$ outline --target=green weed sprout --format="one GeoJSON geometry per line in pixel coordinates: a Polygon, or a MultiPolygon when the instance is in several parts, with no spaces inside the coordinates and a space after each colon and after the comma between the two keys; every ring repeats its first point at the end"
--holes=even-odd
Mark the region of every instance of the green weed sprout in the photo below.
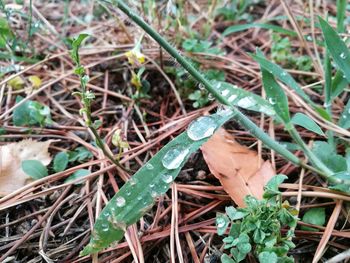
{"type": "Polygon", "coordinates": [[[102,124],[100,120],[93,121],[91,113],[91,103],[95,97],[94,93],[87,89],[87,85],[90,77],[86,74],[84,66],[80,62],[79,49],[82,43],[88,36],[87,34],[81,34],[75,39],[71,40],[72,51],[71,49],[70,53],[71,59],[75,62],[76,66],[74,71],[79,77],[80,81],[81,91],[72,93],[80,97],[83,105],[83,106],[80,110],[81,115],[85,116],[85,124],[93,134],[95,138],[96,144],[103,152],[106,157],[114,164],[119,167],[125,170],[119,163],[112,155],[107,149],[103,141],[97,131],[97,130],[102,124]]]}
{"type": "Polygon", "coordinates": [[[288,251],[296,246],[291,240],[294,235],[294,229],[297,223],[297,211],[286,202],[282,203],[281,194],[277,187],[288,177],[284,175],[277,175],[268,182],[266,186],[263,200],[258,200],[254,197],[250,196],[245,197],[246,208],[242,208],[226,207],[226,214],[217,214],[216,221],[217,230],[219,235],[224,235],[229,227],[229,234],[222,240],[225,244],[224,248],[229,250],[231,255],[223,254],[221,257],[221,263],[238,263],[245,259],[248,254],[252,253],[258,258],[260,263],[290,262],[294,262],[293,258],[287,256],[288,251]],[[284,237],[281,230],[284,226],[290,228],[284,237]]]}

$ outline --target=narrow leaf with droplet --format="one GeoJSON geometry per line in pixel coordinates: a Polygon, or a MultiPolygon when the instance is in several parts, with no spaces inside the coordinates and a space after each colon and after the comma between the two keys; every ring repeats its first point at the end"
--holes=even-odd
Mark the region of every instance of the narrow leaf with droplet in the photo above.
{"type": "Polygon", "coordinates": [[[212,83],[214,83],[214,87],[220,92],[222,96],[226,97],[231,106],[237,106],[247,110],[250,110],[263,113],[273,117],[276,114],[274,109],[271,104],[264,99],[260,96],[231,84],[226,82],[216,81],[212,83]]]}
{"type": "Polygon", "coordinates": [[[338,124],[341,127],[345,129],[349,129],[350,127],[350,101],[349,99],[345,108],[340,116],[338,124]]]}
{"type": "Polygon", "coordinates": [[[297,113],[293,116],[292,121],[292,123],[299,126],[303,127],[308,130],[318,134],[322,136],[325,136],[324,132],[322,130],[315,121],[308,116],[302,113],[297,113]]]}
{"type": "Polygon", "coordinates": [[[171,184],[178,174],[185,163],[190,154],[198,150],[201,145],[224,123],[235,115],[229,110],[225,110],[211,116],[206,116],[194,124],[189,126],[189,130],[183,133],[171,141],[159,151],[156,155],[137,171],[133,177],[127,182],[109,202],[103,210],[97,219],[94,228],[89,244],[84,249],[81,254],[84,255],[95,253],[107,247],[113,242],[120,240],[123,236],[125,231],[128,226],[138,221],[154,204],[155,198],[167,192],[171,184]],[[216,127],[213,128],[212,122],[216,122],[216,127]],[[206,127],[210,130],[205,132],[206,127]],[[200,125],[199,129],[196,125],[200,125]]]}
{"type": "Polygon", "coordinates": [[[275,111],[285,124],[287,124],[290,122],[290,118],[288,102],[287,96],[285,94],[283,90],[277,82],[272,74],[262,67],[261,66],[262,76],[263,86],[267,96],[268,100],[273,107],[274,107],[275,111]]]}
{"type": "Polygon", "coordinates": [[[339,68],[344,74],[348,81],[350,82],[350,52],[346,45],[335,30],[323,19],[319,16],[319,20],[322,31],[326,44],[327,48],[329,51],[334,60],[334,61],[339,68]]]}

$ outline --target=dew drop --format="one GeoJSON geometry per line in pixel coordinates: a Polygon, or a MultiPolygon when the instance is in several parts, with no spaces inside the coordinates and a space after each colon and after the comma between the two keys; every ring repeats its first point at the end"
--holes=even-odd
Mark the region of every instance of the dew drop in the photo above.
{"type": "Polygon", "coordinates": [[[244,97],[246,98],[243,98],[237,102],[237,105],[240,107],[244,108],[248,108],[253,106],[257,103],[256,102],[253,98],[249,97],[244,97]]]}
{"type": "Polygon", "coordinates": [[[149,171],[150,170],[154,169],[154,166],[152,164],[148,163],[147,162],[146,167],[149,171]]]}
{"type": "Polygon", "coordinates": [[[156,185],[153,183],[152,182],[149,186],[151,187],[149,188],[152,188],[156,185]]]}
{"type": "Polygon", "coordinates": [[[158,195],[156,191],[151,191],[151,196],[152,198],[156,198],[158,195]]]}
{"type": "Polygon", "coordinates": [[[204,90],[205,88],[203,84],[201,82],[198,87],[199,87],[200,90],[204,90]]]}
{"type": "Polygon", "coordinates": [[[348,112],[350,115],[350,109],[349,107],[348,112]]]}
{"type": "Polygon", "coordinates": [[[274,105],[276,103],[275,99],[270,97],[268,100],[271,105],[274,105]]]}
{"type": "Polygon", "coordinates": [[[126,202],[124,198],[122,197],[117,197],[116,200],[116,205],[119,207],[123,207],[124,206],[126,202]]]}
{"type": "Polygon", "coordinates": [[[129,190],[127,190],[126,193],[127,196],[130,196],[131,195],[131,191],[129,190]]]}
{"type": "Polygon", "coordinates": [[[166,183],[171,183],[173,180],[173,178],[171,174],[163,174],[162,176],[162,180],[166,183]]]}
{"type": "Polygon", "coordinates": [[[109,224],[108,223],[104,223],[101,225],[102,229],[100,229],[104,232],[108,232],[109,230],[109,224]]]}
{"type": "Polygon", "coordinates": [[[237,97],[238,96],[234,94],[232,95],[228,98],[229,103],[230,102],[233,102],[237,97]]]}
{"type": "Polygon", "coordinates": [[[167,153],[163,156],[162,161],[163,166],[168,169],[177,169],[182,163],[189,152],[189,149],[185,147],[181,146],[175,146],[173,147],[167,151],[167,153]]]}
{"type": "Polygon", "coordinates": [[[226,223],[224,219],[219,217],[220,218],[216,218],[216,224],[218,228],[221,228],[225,226],[225,222],[226,223]]]}
{"type": "Polygon", "coordinates": [[[133,185],[131,186],[136,185],[137,181],[137,179],[132,177],[132,178],[129,179],[130,185],[133,185]]]}
{"type": "Polygon", "coordinates": [[[138,201],[142,200],[142,198],[143,197],[139,196],[137,198],[138,201]]]}
{"type": "Polygon", "coordinates": [[[281,76],[286,76],[287,74],[287,73],[283,71],[281,74],[281,76]]]}
{"type": "Polygon", "coordinates": [[[214,100],[215,98],[210,92],[208,95],[208,100],[214,100]]]}
{"type": "Polygon", "coordinates": [[[216,121],[211,117],[207,116],[202,116],[192,122],[189,126],[187,130],[187,134],[189,138],[195,141],[197,141],[208,137],[212,135],[216,129],[217,125],[216,121]]]}
{"type": "Polygon", "coordinates": [[[227,89],[226,89],[222,91],[221,94],[223,96],[227,96],[229,94],[229,90],[227,89]]]}
{"type": "Polygon", "coordinates": [[[343,51],[340,55],[341,60],[342,59],[345,59],[346,57],[346,55],[343,51]]]}

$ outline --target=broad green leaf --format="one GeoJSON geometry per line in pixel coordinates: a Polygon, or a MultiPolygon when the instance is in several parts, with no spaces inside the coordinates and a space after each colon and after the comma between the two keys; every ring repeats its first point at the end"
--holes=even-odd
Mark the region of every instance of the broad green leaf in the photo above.
{"type": "Polygon", "coordinates": [[[123,236],[125,231],[128,226],[138,221],[153,205],[157,197],[164,194],[169,188],[171,184],[178,174],[185,163],[190,154],[198,150],[201,145],[209,139],[209,138],[221,125],[234,116],[231,110],[225,110],[211,116],[201,117],[190,124],[188,130],[184,132],[171,141],[160,150],[157,154],[135,173],[133,177],[127,182],[109,202],[98,217],[95,224],[89,244],[82,250],[82,255],[95,253],[109,246],[112,242],[120,240],[123,236]]]}
{"type": "Polygon", "coordinates": [[[324,20],[320,17],[319,16],[319,21],[327,47],[336,64],[339,68],[344,74],[348,81],[349,83],[350,81],[350,54],[349,50],[346,45],[335,30],[324,20]]]}
{"type": "Polygon", "coordinates": [[[279,187],[279,185],[283,183],[288,178],[287,176],[282,174],[279,174],[271,178],[265,186],[265,191],[263,195],[263,197],[268,199],[279,194],[280,194],[279,187]]]}
{"type": "Polygon", "coordinates": [[[250,243],[248,242],[244,243],[239,243],[238,242],[237,247],[240,253],[244,254],[248,254],[251,250],[252,248],[250,243]]]}
{"type": "Polygon", "coordinates": [[[315,121],[308,116],[302,113],[296,113],[292,118],[292,120],[291,120],[293,124],[303,127],[308,130],[318,134],[322,136],[325,136],[324,132],[322,130],[315,121]]]}
{"type": "Polygon", "coordinates": [[[348,100],[348,101],[345,108],[340,116],[338,124],[341,127],[345,129],[349,129],[350,127],[350,100],[348,100]]]}
{"type": "Polygon", "coordinates": [[[277,255],[275,254],[277,253],[271,252],[263,251],[265,252],[261,252],[258,257],[260,263],[277,263],[278,259],[277,255]]]}
{"type": "MultiPolygon", "coordinates": [[[[76,171],[70,176],[65,180],[65,183],[67,183],[77,179],[80,178],[84,177],[90,174],[90,171],[86,169],[80,169],[76,171]]],[[[77,184],[77,185],[82,183],[74,183],[77,184]]]]}
{"type": "Polygon", "coordinates": [[[55,172],[60,172],[65,170],[68,164],[68,158],[69,160],[68,154],[64,152],[59,152],[55,157],[53,163],[53,168],[55,172]]]}
{"type": "Polygon", "coordinates": [[[230,34],[242,31],[247,29],[254,28],[261,28],[270,30],[284,34],[292,36],[296,36],[297,35],[294,31],[286,29],[282,27],[270,24],[262,23],[253,23],[249,24],[244,24],[234,25],[227,28],[222,34],[224,36],[230,35],[230,34]]]}
{"type": "Polygon", "coordinates": [[[270,104],[265,100],[261,97],[255,94],[240,88],[236,86],[226,82],[217,81],[213,81],[214,86],[221,94],[223,96],[230,102],[232,106],[237,106],[247,110],[250,110],[259,112],[264,113],[270,116],[274,116],[275,112],[271,104],[270,104]]]}
{"type": "Polygon", "coordinates": [[[221,261],[221,263],[236,263],[236,261],[235,261],[226,254],[223,254],[220,259],[221,261]]]}
{"type": "Polygon", "coordinates": [[[242,219],[247,213],[241,211],[231,206],[230,207],[226,207],[226,210],[225,208],[226,213],[230,219],[230,220],[234,221],[235,220],[242,219]]]}
{"type": "Polygon", "coordinates": [[[261,66],[262,75],[262,79],[265,92],[269,102],[273,107],[274,108],[276,113],[285,124],[291,123],[290,122],[290,116],[289,112],[288,99],[283,90],[274,78],[274,76],[267,71],[267,70],[262,67],[261,66]]]}
{"type": "Polygon", "coordinates": [[[23,160],[21,164],[22,169],[25,173],[31,177],[36,180],[47,176],[48,175],[48,171],[47,169],[40,161],[36,160],[23,160]]]}
{"type": "Polygon", "coordinates": [[[347,163],[346,158],[336,153],[336,150],[331,145],[326,142],[322,141],[315,141],[313,145],[313,146],[312,150],[317,157],[331,170],[335,173],[342,172],[347,170],[347,163]]]}
{"type": "MultiPolygon", "coordinates": [[[[39,103],[35,101],[28,100],[14,110],[13,115],[13,122],[15,126],[29,126],[38,125],[43,126],[47,124],[51,124],[52,122],[49,107],[46,106],[39,103]]],[[[20,96],[16,96],[16,104],[23,100],[24,98],[20,96]]]]}
{"type": "Polygon", "coordinates": [[[250,54],[251,57],[260,64],[260,66],[266,70],[276,78],[278,79],[294,90],[294,91],[306,101],[312,105],[315,105],[311,100],[307,94],[300,88],[298,84],[290,74],[282,68],[276,64],[268,60],[260,54],[250,54]]]}
{"type": "MultiPolygon", "coordinates": [[[[302,221],[306,223],[315,225],[319,226],[323,226],[325,223],[326,219],[325,208],[311,208],[305,213],[302,219],[302,221]]],[[[305,230],[313,231],[317,231],[317,229],[304,226],[302,226],[302,229],[305,230]]]]}

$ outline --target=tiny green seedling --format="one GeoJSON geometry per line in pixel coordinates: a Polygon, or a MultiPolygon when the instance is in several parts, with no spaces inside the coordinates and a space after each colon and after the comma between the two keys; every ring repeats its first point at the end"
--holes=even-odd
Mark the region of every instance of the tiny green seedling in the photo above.
{"type": "Polygon", "coordinates": [[[282,235],[282,228],[288,227],[292,229],[296,226],[297,220],[297,211],[290,206],[287,202],[282,203],[281,194],[277,188],[287,177],[284,175],[275,175],[267,184],[265,188],[264,199],[259,200],[251,196],[245,196],[246,207],[242,208],[226,207],[226,214],[217,214],[216,221],[217,230],[219,235],[224,235],[229,227],[229,234],[223,239],[225,249],[229,249],[231,257],[227,254],[223,254],[221,258],[221,263],[237,263],[243,261],[250,252],[258,258],[260,263],[287,262],[294,262],[293,258],[287,256],[288,251],[295,246],[291,239],[294,235],[294,230],[288,230],[286,236],[282,235]]]}

